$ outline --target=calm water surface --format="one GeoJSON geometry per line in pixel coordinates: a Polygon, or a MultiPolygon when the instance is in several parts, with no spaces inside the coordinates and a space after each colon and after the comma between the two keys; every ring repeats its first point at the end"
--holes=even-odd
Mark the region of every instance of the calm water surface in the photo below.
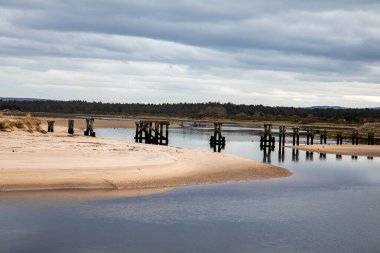
{"type": "MultiPolygon", "coordinates": [[[[353,158],[349,156],[337,157],[333,155],[321,156],[317,153],[309,154],[305,152],[293,153],[291,149],[286,149],[279,155],[278,150],[271,152],[269,156],[264,157],[258,146],[258,131],[253,128],[224,128],[227,141],[225,152],[256,160],[270,162],[290,169],[295,174],[288,178],[261,181],[187,187],[157,195],[141,197],[97,200],[4,200],[0,201],[0,252],[290,252],[380,252],[380,163],[378,158],[370,159],[366,157],[353,158]]],[[[170,145],[209,150],[208,142],[211,131],[205,127],[192,129],[171,129],[170,134],[170,145]]],[[[126,129],[96,129],[97,136],[125,140],[132,140],[134,131],[126,129]]]]}

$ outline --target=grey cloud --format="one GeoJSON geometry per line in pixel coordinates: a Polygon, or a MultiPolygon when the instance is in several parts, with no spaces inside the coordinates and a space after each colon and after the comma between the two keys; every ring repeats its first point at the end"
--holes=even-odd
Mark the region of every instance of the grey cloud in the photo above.
{"type": "MultiPolygon", "coordinates": [[[[212,96],[239,101],[241,97],[247,103],[256,97],[261,103],[266,101],[273,90],[280,91],[272,103],[286,103],[281,94],[293,95],[295,103],[308,93],[307,89],[316,85],[320,86],[319,96],[332,101],[337,100],[338,94],[329,94],[328,87],[332,85],[341,89],[346,85],[360,85],[360,92],[349,89],[345,97],[354,97],[355,91],[363,97],[380,83],[380,45],[379,18],[380,4],[376,1],[331,0],[311,1],[285,0],[281,1],[246,0],[228,1],[207,1],[194,0],[180,1],[155,1],[87,0],[83,1],[21,0],[0,0],[0,72],[8,81],[31,87],[49,85],[69,97],[69,91],[63,92],[66,78],[71,81],[71,87],[87,87],[93,83],[97,90],[105,89],[115,97],[115,90],[128,90],[138,97],[144,94],[136,91],[136,85],[146,90],[154,90],[165,100],[165,92],[183,99],[200,100],[204,99],[213,100],[212,96]],[[285,92],[296,86],[299,93],[285,92]],[[11,73],[4,70],[9,68],[18,69],[11,73]],[[78,81],[70,79],[70,75],[78,77],[78,81]],[[183,95],[181,91],[193,94],[190,96],[183,95]],[[17,76],[18,71],[26,75],[17,76]],[[256,93],[258,87],[262,95],[256,93]]],[[[8,85],[7,89],[0,87],[0,92],[12,90],[8,85]]],[[[93,97],[101,97],[100,93],[93,97]]]]}
{"type": "Polygon", "coordinates": [[[276,51],[340,59],[341,60],[376,61],[380,60],[380,35],[365,34],[376,29],[379,21],[376,10],[380,10],[379,6],[372,1],[355,6],[353,2],[345,3],[343,9],[334,10],[339,6],[334,0],[334,4],[298,4],[294,1],[288,1],[288,6],[274,8],[273,3],[265,4],[253,4],[249,1],[242,1],[240,5],[234,2],[205,4],[195,1],[186,1],[175,4],[166,2],[151,2],[147,4],[142,1],[134,2],[114,1],[110,3],[98,2],[75,2],[64,4],[60,3],[47,9],[33,10],[29,13],[16,9],[11,22],[16,25],[29,28],[71,32],[86,32],[144,37],[159,40],[172,41],[178,43],[226,51],[246,49],[274,50],[276,51]],[[337,11],[327,16],[323,11],[337,11]],[[364,13],[358,10],[367,8],[372,9],[364,13]],[[327,5],[334,9],[327,10],[327,5]],[[346,39],[350,37],[357,40],[346,39]]]}

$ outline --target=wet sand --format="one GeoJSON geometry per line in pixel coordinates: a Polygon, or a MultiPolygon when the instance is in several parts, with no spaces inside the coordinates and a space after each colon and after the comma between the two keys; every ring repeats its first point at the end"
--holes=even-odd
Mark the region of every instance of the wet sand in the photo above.
{"type": "Polygon", "coordinates": [[[291,146],[288,148],[292,148],[306,151],[315,152],[335,154],[345,155],[362,156],[376,157],[380,157],[380,146],[378,145],[371,146],[369,145],[353,145],[347,144],[343,145],[329,144],[318,144],[316,145],[307,145],[295,146],[291,146]]]}
{"type": "Polygon", "coordinates": [[[130,190],[155,189],[159,190],[188,185],[216,183],[245,180],[253,180],[284,177],[291,175],[288,170],[231,155],[171,147],[141,144],[75,135],[70,136],[58,131],[52,134],[30,133],[19,131],[0,132],[0,191],[4,192],[8,191],[79,190],[130,190]]]}

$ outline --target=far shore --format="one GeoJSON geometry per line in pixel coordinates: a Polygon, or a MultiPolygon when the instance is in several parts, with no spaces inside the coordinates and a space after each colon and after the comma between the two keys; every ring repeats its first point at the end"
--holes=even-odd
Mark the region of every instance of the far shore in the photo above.
{"type": "Polygon", "coordinates": [[[254,180],[285,177],[290,176],[291,172],[286,169],[227,154],[170,147],[119,141],[99,138],[87,137],[80,134],[72,136],[66,135],[67,128],[58,122],[56,132],[44,134],[20,131],[0,132],[0,193],[20,191],[24,192],[28,191],[30,196],[34,192],[47,192],[52,193],[58,190],[74,191],[93,190],[91,194],[100,196],[107,195],[106,191],[122,195],[129,195],[150,194],[153,190],[161,191],[188,185],[217,183],[246,180],[254,180]]]}
{"type": "Polygon", "coordinates": [[[293,146],[289,146],[289,148],[297,149],[312,152],[316,152],[334,154],[346,155],[361,156],[376,157],[380,157],[380,146],[378,145],[354,145],[346,144],[342,145],[330,144],[317,144],[315,145],[307,145],[293,146]]]}

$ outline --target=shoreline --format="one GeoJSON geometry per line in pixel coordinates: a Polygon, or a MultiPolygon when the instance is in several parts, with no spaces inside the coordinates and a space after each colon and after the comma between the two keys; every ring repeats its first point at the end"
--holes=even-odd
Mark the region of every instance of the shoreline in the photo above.
{"type": "Polygon", "coordinates": [[[378,145],[357,145],[345,144],[341,145],[331,144],[316,144],[314,145],[310,145],[290,146],[286,146],[289,148],[301,150],[305,151],[314,152],[333,154],[344,155],[359,156],[376,157],[380,157],[380,146],[378,145]]]}
{"type": "Polygon", "coordinates": [[[0,132],[0,195],[18,192],[49,192],[49,194],[60,191],[81,192],[88,191],[92,195],[104,196],[100,192],[106,190],[118,196],[124,196],[128,195],[127,191],[134,192],[148,191],[150,195],[157,190],[162,192],[174,188],[191,185],[220,183],[247,180],[256,180],[291,176],[291,172],[286,169],[227,154],[172,147],[142,144],[81,136],[77,135],[69,136],[58,131],[52,134],[29,133],[20,131],[12,132],[0,132]]]}

